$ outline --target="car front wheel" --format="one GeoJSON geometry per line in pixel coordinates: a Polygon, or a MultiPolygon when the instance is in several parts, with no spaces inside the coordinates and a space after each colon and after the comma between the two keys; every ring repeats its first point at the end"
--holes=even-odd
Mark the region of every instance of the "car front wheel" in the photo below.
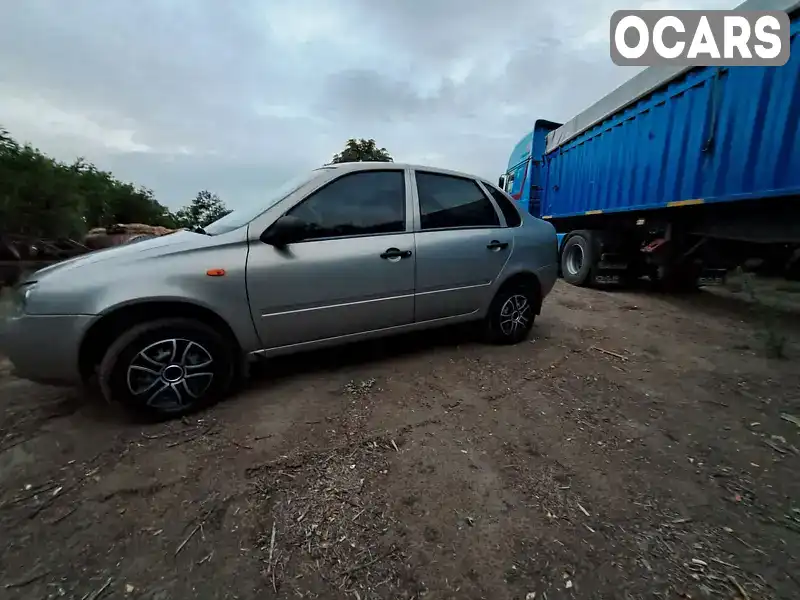
{"type": "Polygon", "coordinates": [[[165,419],[180,417],[210,405],[220,400],[228,393],[234,380],[236,360],[235,351],[226,338],[210,327],[200,322],[188,319],[163,319],[136,325],[120,336],[109,348],[100,364],[99,373],[100,386],[106,400],[119,402],[132,411],[150,418],[165,419]]]}

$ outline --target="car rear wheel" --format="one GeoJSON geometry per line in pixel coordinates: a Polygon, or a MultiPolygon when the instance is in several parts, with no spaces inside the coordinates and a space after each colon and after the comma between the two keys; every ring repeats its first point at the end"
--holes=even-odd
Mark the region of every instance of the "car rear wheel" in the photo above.
{"type": "Polygon", "coordinates": [[[226,338],[207,325],[190,319],[163,319],[135,326],[119,337],[109,348],[100,364],[99,373],[100,386],[106,400],[118,402],[139,415],[160,420],[179,417],[196,411],[220,400],[229,392],[235,377],[236,352],[226,338]]]}
{"type": "Polygon", "coordinates": [[[519,343],[527,338],[533,326],[538,309],[538,297],[534,286],[512,285],[500,290],[495,297],[489,309],[485,323],[487,340],[492,343],[506,345],[519,343]]]}

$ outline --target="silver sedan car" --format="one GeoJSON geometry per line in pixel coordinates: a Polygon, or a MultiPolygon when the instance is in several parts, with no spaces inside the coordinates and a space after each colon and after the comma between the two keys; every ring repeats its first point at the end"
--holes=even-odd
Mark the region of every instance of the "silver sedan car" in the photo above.
{"type": "Polygon", "coordinates": [[[236,210],[202,230],[179,232],[133,244],[101,250],[39,270],[18,285],[16,308],[0,329],[0,352],[10,358],[19,377],[60,385],[78,385],[97,380],[105,398],[157,418],[176,417],[209,405],[225,396],[245,370],[249,360],[473,320],[491,343],[514,344],[526,338],[558,276],[557,236],[552,225],[520,210],[507,194],[485,180],[463,173],[421,166],[371,162],[323,166],[289,182],[256,205],[236,210]]]}

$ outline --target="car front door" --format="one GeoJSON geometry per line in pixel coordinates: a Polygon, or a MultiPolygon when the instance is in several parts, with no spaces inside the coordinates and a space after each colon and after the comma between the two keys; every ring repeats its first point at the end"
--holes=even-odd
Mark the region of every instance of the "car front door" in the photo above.
{"type": "Polygon", "coordinates": [[[253,319],[265,349],[275,349],[410,324],[413,320],[415,264],[416,260],[411,212],[412,203],[406,182],[406,172],[399,168],[350,172],[341,175],[301,200],[285,213],[310,224],[302,241],[279,248],[260,242],[251,242],[247,270],[247,285],[253,319]]]}
{"type": "Polygon", "coordinates": [[[417,273],[415,299],[415,318],[416,322],[475,314],[490,302],[494,282],[500,274],[512,251],[514,238],[511,230],[502,226],[501,218],[492,202],[474,179],[446,174],[415,170],[414,176],[417,213],[415,228],[417,256],[417,273]]]}

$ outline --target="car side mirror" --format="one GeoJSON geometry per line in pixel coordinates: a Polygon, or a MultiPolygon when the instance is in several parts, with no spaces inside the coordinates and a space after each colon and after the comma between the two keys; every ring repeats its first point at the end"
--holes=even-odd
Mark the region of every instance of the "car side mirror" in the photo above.
{"type": "Polygon", "coordinates": [[[308,224],[304,221],[296,217],[288,215],[284,215],[278,219],[260,235],[260,240],[264,243],[280,248],[284,247],[289,244],[302,241],[306,235],[308,224]]]}
{"type": "Polygon", "coordinates": [[[504,176],[500,176],[498,182],[498,186],[501,190],[505,190],[505,176],[503,175],[504,176]]]}

